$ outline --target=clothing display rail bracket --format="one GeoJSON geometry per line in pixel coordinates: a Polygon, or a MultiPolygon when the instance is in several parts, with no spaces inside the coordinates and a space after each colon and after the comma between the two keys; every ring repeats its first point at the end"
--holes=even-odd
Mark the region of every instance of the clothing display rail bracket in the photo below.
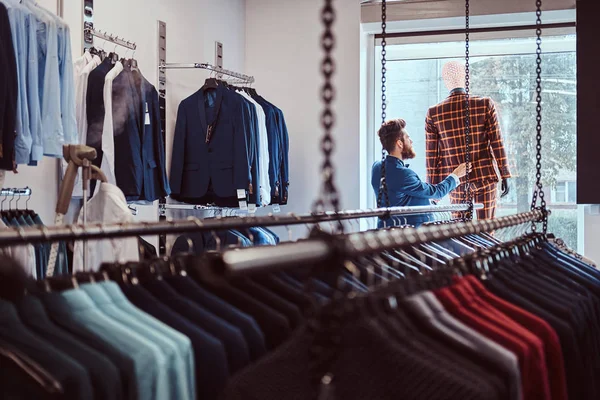
{"type": "Polygon", "coordinates": [[[123,47],[132,50],[136,50],[137,46],[135,42],[132,42],[111,34],[97,30],[91,26],[86,26],[84,34],[84,37],[97,37],[106,41],[123,47]]]}

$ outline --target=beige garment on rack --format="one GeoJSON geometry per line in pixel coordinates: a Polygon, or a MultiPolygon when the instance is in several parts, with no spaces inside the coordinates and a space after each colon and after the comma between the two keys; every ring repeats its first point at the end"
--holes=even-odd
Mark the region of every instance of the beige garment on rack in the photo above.
{"type": "MultiPolygon", "coordinates": [[[[103,262],[139,262],[139,247],[137,237],[131,238],[122,238],[88,241],[88,259],[84,270],[83,259],[83,245],[81,241],[76,242],[73,255],[73,268],[74,272],[91,271],[97,271],[103,262]]],[[[126,199],[122,191],[116,186],[109,183],[101,183],[99,188],[87,204],[87,224],[126,224],[134,221],[131,211],[128,209],[126,199]]],[[[80,212],[78,223],[83,224],[83,217],[80,212]]]]}
{"type": "MultiPolygon", "coordinates": [[[[35,250],[32,244],[28,244],[26,245],[22,245],[5,247],[0,249],[0,254],[10,257],[17,261],[24,269],[27,274],[33,278],[37,279],[35,250]]],[[[4,222],[0,218],[0,229],[9,229],[4,222]]]]}
{"type": "MultiPolygon", "coordinates": [[[[101,59],[96,55],[94,55],[89,62],[78,71],[76,71],[75,79],[76,83],[75,90],[76,114],[78,135],[78,143],[82,144],[86,144],[87,138],[87,93],[88,79],[91,72],[101,63],[101,59]]],[[[72,198],[83,198],[82,179],[82,171],[79,170],[75,180],[75,183],[72,198]]],[[[68,164],[63,158],[62,163],[63,168],[62,173],[64,177],[68,164]]],[[[77,70],[79,65],[75,65],[75,69],[77,70]]],[[[88,59],[84,54],[83,58],[87,60],[88,59]]]]}

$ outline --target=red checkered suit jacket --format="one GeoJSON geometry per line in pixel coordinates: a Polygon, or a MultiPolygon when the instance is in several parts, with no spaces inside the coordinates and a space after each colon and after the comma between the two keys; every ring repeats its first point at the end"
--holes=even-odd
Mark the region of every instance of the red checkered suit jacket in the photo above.
{"type": "MultiPolygon", "coordinates": [[[[429,109],[426,118],[426,154],[427,182],[434,184],[439,183],[450,174],[460,164],[465,162],[466,147],[465,142],[465,123],[464,119],[465,99],[466,94],[462,91],[454,91],[450,96],[437,105],[429,109]]],[[[471,160],[473,164],[473,171],[470,175],[471,182],[498,181],[498,177],[493,161],[495,160],[502,179],[511,177],[504,147],[499,123],[494,102],[489,98],[474,96],[470,96],[471,128],[471,160]]]]}

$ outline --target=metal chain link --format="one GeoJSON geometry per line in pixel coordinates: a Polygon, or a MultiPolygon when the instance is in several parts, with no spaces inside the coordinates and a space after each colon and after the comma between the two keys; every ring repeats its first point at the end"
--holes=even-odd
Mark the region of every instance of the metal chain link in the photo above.
{"type": "MultiPolygon", "coordinates": [[[[465,161],[467,164],[471,163],[471,120],[470,97],[470,0],[465,0],[465,92],[465,145],[466,149],[465,156],[465,161]]],[[[474,212],[473,195],[470,184],[470,174],[468,171],[465,177],[465,186],[464,203],[468,204],[469,208],[465,215],[465,220],[472,220],[474,212]]]]}
{"type": "MultiPolygon", "coordinates": [[[[542,51],[541,47],[542,41],[542,9],[542,0],[536,0],[536,42],[537,46],[536,53],[536,119],[536,183],[531,206],[531,210],[538,208],[538,196],[540,200],[539,208],[543,213],[542,224],[543,234],[547,234],[548,220],[548,215],[546,205],[545,195],[542,182],[542,91],[542,51]]],[[[533,232],[538,231],[535,221],[532,225],[533,232]]]]}
{"type": "MultiPolygon", "coordinates": [[[[333,0],[325,0],[324,5],[321,11],[321,21],[324,27],[324,31],[321,37],[321,44],[324,54],[321,64],[321,72],[323,76],[324,82],[321,88],[321,98],[324,105],[320,120],[324,133],[321,142],[321,148],[324,159],[321,170],[322,176],[322,186],[320,196],[314,203],[312,208],[313,212],[324,212],[327,205],[331,205],[336,213],[340,210],[340,198],[339,193],[335,184],[335,169],[332,162],[332,154],[335,148],[335,143],[332,134],[332,130],[335,123],[335,116],[332,106],[336,94],[332,81],[336,68],[335,62],[332,56],[336,41],[332,28],[336,18],[336,14],[333,5],[333,0]]],[[[338,232],[343,230],[343,226],[341,222],[337,227],[338,232]]]]}
{"type": "MultiPolygon", "coordinates": [[[[387,114],[386,112],[387,108],[386,82],[387,82],[386,74],[387,70],[386,65],[387,61],[386,57],[387,53],[386,48],[387,43],[386,40],[386,33],[387,5],[386,0],[382,0],[381,11],[382,42],[381,43],[382,50],[381,51],[381,108],[382,126],[386,122],[387,114]]],[[[386,176],[386,167],[385,163],[386,159],[386,152],[385,148],[382,148],[382,154],[381,177],[378,195],[377,204],[378,207],[390,207],[389,197],[386,176]]],[[[386,218],[386,215],[379,218],[386,218]]]]}

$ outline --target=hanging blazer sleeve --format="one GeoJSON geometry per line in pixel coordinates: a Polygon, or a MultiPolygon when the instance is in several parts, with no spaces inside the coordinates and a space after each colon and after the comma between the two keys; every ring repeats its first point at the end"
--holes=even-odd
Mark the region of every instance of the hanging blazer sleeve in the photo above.
{"type": "Polygon", "coordinates": [[[289,172],[289,137],[288,132],[283,113],[280,109],[278,113],[280,125],[281,149],[281,157],[280,182],[281,188],[280,190],[281,194],[281,204],[286,205],[288,202],[289,172]]]}
{"type": "Polygon", "coordinates": [[[171,191],[166,172],[165,141],[164,143],[162,132],[162,128],[160,115],[159,96],[157,90],[153,86],[151,93],[152,109],[151,107],[152,115],[151,121],[152,123],[152,130],[155,160],[159,169],[159,185],[160,189],[158,193],[160,197],[168,197],[171,191]]]}
{"type": "Polygon", "coordinates": [[[249,145],[248,149],[249,159],[249,164],[251,175],[252,193],[249,194],[249,202],[255,204],[260,204],[260,190],[259,167],[258,136],[258,117],[253,105],[243,98],[244,106],[244,113],[247,126],[247,131],[248,135],[247,137],[249,145]]]}
{"type": "Polygon", "coordinates": [[[251,133],[250,116],[248,111],[243,103],[239,103],[238,111],[233,114],[236,121],[234,129],[234,141],[233,145],[234,157],[233,174],[235,190],[245,189],[247,192],[252,182],[252,169],[251,165],[252,149],[252,144],[249,138],[251,133]]]}
{"type": "Polygon", "coordinates": [[[181,195],[183,174],[185,151],[187,131],[187,114],[185,108],[185,102],[183,102],[179,105],[177,117],[172,152],[170,176],[170,187],[172,196],[176,196],[181,195]]]}

